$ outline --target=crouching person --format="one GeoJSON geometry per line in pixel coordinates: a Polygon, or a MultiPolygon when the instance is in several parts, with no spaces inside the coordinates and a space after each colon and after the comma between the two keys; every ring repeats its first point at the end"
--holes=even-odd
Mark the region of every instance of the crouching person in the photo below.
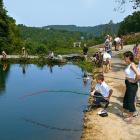
{"type": "Polygon", "coordinates": [[[99,74],[98,76],[97,74],[96,81],[97,82],[95,88],[91,93],[91,96],[93,96],[93,103],[92,107],[96,107],[101,106],[101,102],[102,103],[106,104],[104,105],[104,109],[105,109],[107,108],[109,104],[109,100],[113,92],[112,88],[111,90],[110,88],[104,80],[104,76],[101,74],[99,74]]]}

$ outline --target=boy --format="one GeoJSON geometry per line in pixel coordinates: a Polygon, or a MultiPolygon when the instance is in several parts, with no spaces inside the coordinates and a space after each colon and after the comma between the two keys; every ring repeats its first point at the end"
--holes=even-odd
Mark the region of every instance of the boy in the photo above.
{"type": "Polygon", "coordinates": [[[109,103],[109,100],[113,92],[113,90],[109,88],[109,86],[105,83],[104,78],[105,77],[101,74],[100,74],[98,75],[97,75],[96,79],[97,83],[95,87],[94,91],[91,92],[91,97],[92,95],[94,99],[93,104],[93,106],[99,106],[101,105],[101,101],[102,102],[106,103],[104,109],[106,109],[109,103]]]}

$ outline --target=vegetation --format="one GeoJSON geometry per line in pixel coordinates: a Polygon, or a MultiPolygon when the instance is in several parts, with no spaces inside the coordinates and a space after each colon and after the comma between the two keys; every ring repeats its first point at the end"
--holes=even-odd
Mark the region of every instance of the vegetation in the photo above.
{"type": "Polygon", "coordinates": [[[123,35],[124,43],[125,44],[127,45],[128,44],[133,44],[140,43],[140,32],[138,33],[134,33],[128,34],[124,36],[123,35]]]}
{"type": "Polygon", "coordinates": [[[98,26],[90,27],[91,26],[85,27],[81,27],[74,25],[55,25],[45,26],[42,28],[46,29],[50,29],[65,30],[69,31],[78,32],[85,33],[86,37],[90,38],[91,37],[99,37],[109,33],[110,34],[112,34],[113,35],[118,33],[119,25],[119,23],[115,24],[112,20],[107,24],[97,25],[98,26]]]}
{"type": "Polygon", "coordinates": [[[55,54],[61,54],[78,53],[82,53],[82,48],[81,48],[75,47],[74,49],[73,44],[75,42],[81,42],[81,47],[83,47],[84,43],[86,43],[88,47],[89,46],[93,46],[101,43],[105,40],[103,39],[105,38],[101,37],[87,36],[87,34],[83,33],[82,32],[61,30],[48,28],[47,28],[27,27],[23,25],[19,25],[20,33],[21,38],[24,40],[24,46],[28,51],[29,53],[34,54],[46,54],[50,51],[54,51],[55,54]]]}
{"type": "Polygon", "coordinates": [[[0,53],[2,50],[6,50],[6,52],[13,52],[11,51],[15,50],[16,47],[17,49],[20,43],[21,43],[19,38],[18,35],[19,37],[19,32],[17,27],[15,23],[15,20],[11,17],[7,16],[7,12],[6,11],[3,7],[3,2],[4,1],[0,0],[0,53]]]}
{"type": "Polygon", "coordinates": [[[84,70],[89,71],[87,72],[92,72],[92,71],[94,67],[92,62],[88,60],[89,61],[83,61],[75,62],[75,64],[82,68],[84,70]]]}
{"type": "Polygon", "coordinates": [[[120,27],[118,33],[120,35],[124,35],[134,32],[132,33],[136,32],[134,33],[139,32],[140,32],[140,11],[136,11],[138,12],[135,12],[131,15],[127,16],[124,20],[124,21],[121,22],[120,27]]]}
{"type": "MultiPolygon", "coordinates": [[[[120,11],[124,12],[125,8],[122,7],[127,3],[128,0],[116,0],[114,1],[118,3],[118,4],[117,8],[114,9],[120,11]]],[[[140,7],[140,0],[130,0],[128,1],[133,3],[133,9],[136,9],[140,7]]]]}
{"type": "Polygon", "coordinates": [[[135,12],[131,15],[127,16],[120,24],[120,27],[118,33],[119,36],[123,35],[124,43],[125,44],[135,44],[136,42],[140,42],[140,11],[136,11],[138,12],[135,12]]]}

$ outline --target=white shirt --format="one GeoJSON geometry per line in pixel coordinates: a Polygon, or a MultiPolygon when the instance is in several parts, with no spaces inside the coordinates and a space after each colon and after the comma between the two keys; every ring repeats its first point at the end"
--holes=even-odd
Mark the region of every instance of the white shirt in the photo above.
{"type": "Polygon", "coordinates": [[[117,37],[114,39],[117,43],[120,43],[121,42],[121,38],[117,37]]]}
{"type": "Polygon", "coordinates": [[[106,61],[106,59],[111,59],[111,55],[109,53],[105,52],[104,52],[103,56],[103,60],[106,61]]]}
{"type": "Polygon", "coordinates": [[[109,95],[109,93],[110,89],[108,85],[103,81],[101,84],[97,83],[95,87],[95,90],[102,94],[104,98],[105,97],[108,97],[109,95]]]}
{"type": "Polygon", "coordinates": [[[131,63],[130,66],[129,64],[125,70],[126,77],[129,78],[135,79],[136,75],[135,73],[131,68],[131,63]]]}

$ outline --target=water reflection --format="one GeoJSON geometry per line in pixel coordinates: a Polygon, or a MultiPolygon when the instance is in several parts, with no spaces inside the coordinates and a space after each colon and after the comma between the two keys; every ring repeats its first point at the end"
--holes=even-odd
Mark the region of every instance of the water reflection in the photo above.
{"type": "Polygon", "coordinates": [[[0,139],[5,140],[24,140],[28,139],[33,140],[43,139],[56,140],[54,139],[61,140],[76,140],[80,139],[81,131],[82,127],[83,109],[84,106],[87,106],[87,102],[89,87],[89,81],[85,88],[83,85],[83,80],[84,74],[78,66],[70,64],[62,66],[54,65],[56,66],[49,65],[49,67],[46,65],[41,66],[25,64],[10,64],[12,65],[4,64],[0,64],[0,85],[8,85],[4,88],[3,97],[5,98],[0,98],[0,112],[2,112],[0,122],[0,129],[3,131],[0,131],[0,139]],[[54,70],[50,71],[50,67],[54,70]],[[73,72],[69,70],[73,70],[73,72]],[[79,76],[75,74],[79,74],[79,76]],[[79,79],[75,78],[79,77],[79,79]]]}
{"type": "Polygon", "coordinates": [[[88,78],[87,80],[88,77],[86,73],[84,71],[83,79],[83,83],[84,87],[86,87],[88,82],[88,78]]]}
{"type": "Polygon", "coordinates": [[[9,67],[8,63],[4,62],[3,62],[0,64],[0,92],[5,90],[6,86],[6,80],[8,77],[10,65],[9,67]]]}
{"type": "Polygon", "coordinates": [[[20,66],[22,69],[22,73],[25,74],[26,74],[27,68],[28,68],[28,64],[20,64],[20,66]]]}
{"type": "Polygon", "coordinates": [[[52,65],[48,65],[50,72],[51,73],[53,73],[53,66],[52,65]]]}

